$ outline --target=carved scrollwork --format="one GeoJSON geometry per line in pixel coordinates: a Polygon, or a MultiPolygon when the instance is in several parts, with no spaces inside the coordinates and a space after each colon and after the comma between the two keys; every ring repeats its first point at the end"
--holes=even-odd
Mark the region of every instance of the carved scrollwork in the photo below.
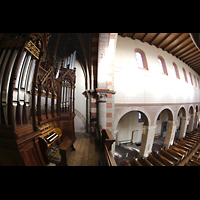
{"type": "Polygon", "coordinates": [[[26,49],[33,55],[38,59],[39,59],[40,51],[34,44],[31,40],[29,42],[28,40],[25,44],[25,49],[26,49]]]}

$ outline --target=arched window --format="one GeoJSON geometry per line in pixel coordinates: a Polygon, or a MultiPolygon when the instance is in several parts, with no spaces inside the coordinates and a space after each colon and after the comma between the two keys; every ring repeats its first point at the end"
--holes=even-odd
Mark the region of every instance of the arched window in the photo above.
{"type": "Polygon", "coordinates": [[[185,81],[188,83],[186,72],[184,68],[181,69],[183,69],[183,73],[185,78],[185,81]]]}
{"type": "Polygon", "coordinates": [[[167,68],[164,60],[163,57],[162,58],[159,54],[158,59],[160,65],[160,69],[162,73],[168,75],[167,68]]]}
{"type": "Polygon", "coordinates": [[[136,50],[135,48],[135,54],[138,68],[140,68],[148,70],[148,67],[146,58],[145,54],[141,49],[137,48],[136,50]]]}
{"type": "Polygon", "coordinates": [[[180,77],[177,65],[173,62],[174,73],[175,73],[176,78],[180,79],[180,77]]]}

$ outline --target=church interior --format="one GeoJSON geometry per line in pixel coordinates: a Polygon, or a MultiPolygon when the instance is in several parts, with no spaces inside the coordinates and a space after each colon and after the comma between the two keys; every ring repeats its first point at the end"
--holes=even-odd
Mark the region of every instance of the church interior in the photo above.
{"type": "Polygon", "coordinates": [[[200,33],[195,33],[0,33],[0,166],[200,166],[200,33]]]}

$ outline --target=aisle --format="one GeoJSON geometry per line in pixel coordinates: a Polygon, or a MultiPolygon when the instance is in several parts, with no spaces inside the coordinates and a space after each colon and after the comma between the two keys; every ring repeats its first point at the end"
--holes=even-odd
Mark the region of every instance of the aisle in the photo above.
{"type": "Polygon", "coordinates": [[[94,137],[87,133],[76,133],[76,140],[74,144],[74,146],[76,150],[71,152],[69,157],[68,160],[68,166],[97,166],[99,165],[100,153],[99,149],[97,148],[95,144],[94,137]]]}

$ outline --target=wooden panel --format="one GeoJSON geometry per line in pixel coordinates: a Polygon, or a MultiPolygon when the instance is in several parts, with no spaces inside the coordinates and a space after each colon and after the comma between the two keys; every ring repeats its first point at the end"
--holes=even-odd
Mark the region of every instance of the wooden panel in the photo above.
{"type": "Polygon", "coordinates": [[[24,143],[19,146],[21,155],[23,159],[26,166],[39,166],[41,165],[40,158],[39,160],[37,152],[35,148],[34,142],[32,139],[31,141],[25,142],[25,145],[24,143]]]}
{"type": "Polygon", "coordinates": [[[74,118],[73,114],[72,116],[67,115],[69,116],[65,115],[67,116],[63,116],[60,118],[59,125],[59,126],[62,132],[62,138],[66,138],[65,137],[69,138],[74,142],[76,138],[75,139],[74,124],[74,118]]]}

